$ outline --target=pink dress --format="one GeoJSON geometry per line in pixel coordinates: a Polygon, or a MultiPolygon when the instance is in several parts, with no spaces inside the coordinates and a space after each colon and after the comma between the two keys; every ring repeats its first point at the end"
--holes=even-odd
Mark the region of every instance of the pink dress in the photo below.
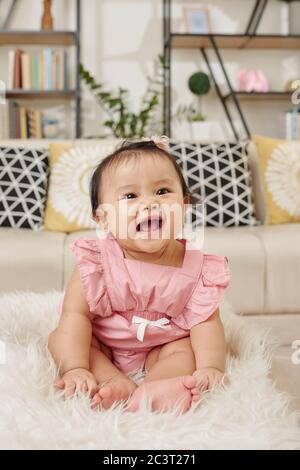
{"type": "MultiPolygon", "coordinates": [[[[116,238],[110,233],[105,239],[83,237],[75,239],[70,248],[75,254],[84,292],[90,311],[94,316],[92,322],[93,334],[104,344],[111,348],[114,365],[127,374],[135,373],[143,368],[148,352],[155,347],[190,335],[190,329],[195,325],[208,319],[218,307],[230,279],[227,257],[204,253],[197,249],[186,249],[182,267],[166,266],[125,258],[123,251],[116,238]]],[[[186,239],[178,240],[186,245],[186,239]]],[[[59,308],[61,314],[63,299],[59,308]]]]}

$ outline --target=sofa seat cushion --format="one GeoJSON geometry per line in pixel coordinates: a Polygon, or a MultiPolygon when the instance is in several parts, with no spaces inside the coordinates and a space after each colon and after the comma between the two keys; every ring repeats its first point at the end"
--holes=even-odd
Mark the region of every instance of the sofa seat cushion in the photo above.
{"type": "Polygon", "coordinates": [[[220,227],[218,228],[206,227],[204,233],[204,242],[203,251],[209,253],[214,253],[220,255],[224,255],[228,257],[229,267],[231,278],[230,284],[227,290],[227,297],[236,312],[241,314],[256,313],[264,313],[264,288],[265,252],[260,239],[256,236],[255,231],[256,227],[232,227],[228,228],[220,227]]]}
{"type": "Polygon", "coordinates": [[[300,311],[300,223],[290,223],[270,226],[267,225],[256,227],[254,233],[260,240],[263,245],[265,253],[266,272],[265,279],[265,304],[264,309],[266,313],[270,312],[279,314],[283,312],[290,313],[296,313],[300,311]]]}
{"type": "Polygon", "coordinates": [[[0,256],[1,276],[0,291],[24,290],[28,289],[34,292],[42,292],[51,289],[61,289],[63,282],[63,255],[65,234],[55,232],[43,231],[34,231],[26,229],[8,228],[0,227],[0,256]]]}
{"type": "Polygon", "coordinates": [[[229,262],[229,267],[231,274],[231,284],[228,289],[228,297],[237,312],[247,314],[263,313],[267,314],[300,313],[300,291],[299,287],[300,271],[300,224],[291,223],[278,225],[268,226],[221,228],[217,229],[205,228],[204,251],[228,256],[229,262]]]}

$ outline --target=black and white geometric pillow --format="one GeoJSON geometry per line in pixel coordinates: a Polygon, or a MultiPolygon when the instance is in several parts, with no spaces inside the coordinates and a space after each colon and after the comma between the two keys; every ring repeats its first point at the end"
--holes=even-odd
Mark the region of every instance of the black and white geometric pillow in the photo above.
{"type": "Polygon", "coordinates": [[[221,144],[217,143],[205,144],[181,142],[170,142],[170,151],[180,166],[187,184],[195,199],[200,203],[204,201],[204,208],[205,212],[204,225],[217,227],[224,226],[232,226],[253,225],[257,224],[253,199],[252,181],[247,150],[248,142],[228,143],[221,144]]]}
{"type": "Polygon", "coordinates": [[[5,227],[26,228],[35,230],[39,230],[43,229],[43,222],[49,174],[49,153],[47,149],[36,149],[9,147],[0,147],[0,226],[5,227]]]}

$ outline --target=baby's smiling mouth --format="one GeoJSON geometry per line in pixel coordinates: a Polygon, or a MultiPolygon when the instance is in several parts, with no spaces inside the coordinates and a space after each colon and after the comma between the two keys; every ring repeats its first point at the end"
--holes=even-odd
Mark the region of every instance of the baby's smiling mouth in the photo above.
{"type": "Polygon", "coordinates": [[[158,216],[150,216],[146,217],[136,224],[136,231],[139,232],[151,232],[159,230],[162,226],[164,222],[162,217],[157,215],[158,216]]]}

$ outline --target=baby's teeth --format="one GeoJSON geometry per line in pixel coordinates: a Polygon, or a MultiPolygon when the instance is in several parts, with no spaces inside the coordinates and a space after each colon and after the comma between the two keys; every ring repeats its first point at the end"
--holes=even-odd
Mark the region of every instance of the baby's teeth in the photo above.
{"type": "Polygon", "coordinates": [[[150,230],[157,230],[159,227],[159,221],[157,220],[152,220],[151,223],[147,221],[144,222],[140,224],[140,231],[146,232],[150,230]]]}

